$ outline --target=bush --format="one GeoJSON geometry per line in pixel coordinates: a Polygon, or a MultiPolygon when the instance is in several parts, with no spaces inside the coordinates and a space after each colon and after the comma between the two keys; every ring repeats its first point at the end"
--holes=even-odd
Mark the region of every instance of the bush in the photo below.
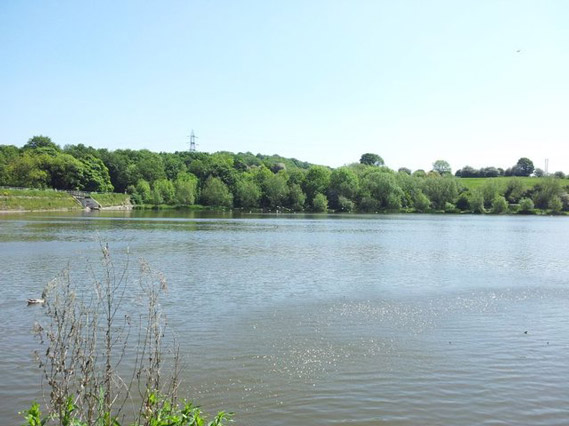
{"type": "MultiPolygon", "coordinates": [[[[154,199],[161,198],[165,204],[172,204],[175,200],[175,189],[174,185],[170,180],[164,179],[159,179],[154,182],[153,187],[153,193],[159,193],[159,196],[154,199]]],[[[159,203],[154,204],[161,204],[161,202],[157,202],[159,203]]]]}
{"type": "Polygon", "coordinates": [[[387,197],[386,202],[386,206],[388,210],[397,210],[401,209],[402,206],[401,201],[401,196],[398,194],[394,193],[390,193],[387,197]]]}
{"type": "Polygon", "coordinates": [[[446,202],[445,205],[444,211],[447,213],[455,213],[457,210],[455,205],[449,202],[446,202]]]}
{"type": "Polygon", "coordinates": [[[510,204],[508,209],[508,213],[513,214],[515,214],[519,213],[520,209],[520,205],[518,204],[510,204]]]}
{"type": "Polygon", "coordinates": [[[554,196],[549,203],[549,206],[548,206],[551,211],[551,212],[556,214],[560,213],[563,207],[563,204],[560,197],[558,196],[554,196]]]}
{"type": "Polygon", "coordinates": [[[359,204],[359,210],[362,212],[369,213],[378,212],[380,208],[379,202],[370,196],[363,196],[359,204]]]}
{"type": "Polygon", "coordinates": [[[174,183],[175,193],[175,199],[178,204],[186,205],[190,205],[194,204],[196,199],[198,182],[197,178],[193,175],[188,173],[179,173],[174,183]]]}
{"type": "Polygon", "coordinates": [[[338,210],[344,212],[351,212],[353,211],[355,207],[354,202],[347,198],[343,196],[339,196],[338,199],[338,210]]]}
{"type": "Polygon", "coordinates": [[[470,206],[469,205],[469,201],[467,195],[464,193],[458,197],[456,204],[456,206],[459,210],[464,211],[468,210],[470,206]]]}
{"type": "Polygon", "coordinates": [[[523,198],[522,200],[521,198],[519,205],[520,207],[519,212],[522,213],[526,213],[524,214],[531,213],[534,209],[534,204],[532,200],[528,198],[523,198]]]}
{"type": "Polygon", "coordinates": [[[140,179],[137,183],[135,188],[135,192],[142,203],[146,203],[151,201],[152,199],[152,194],[150,184],[146,181],[142,179],[140,179]]]}
{"type": "Polygon", "coordinates": [[[563,193],[560,197],[560,199],[562,203],[562,210],[565,211],[569,211],[569,194],[567,193],[563,193]]]}
{"type": "Polygon", "coordinates": [[[210,176],[206,181],[202,190],[201,199],[202,203],[209,206],[219,206],[231,208],[233,204],[233,196],[224,182],[219,178],[210,176]]]}
{"type": "Polygon", "coordinates": [[[414,205],[415,209],[419,212],[424,212],[428,210],[430,206],[430,201],[428,197],[424,194],[421,192],[419,192],[416,197],[414,205]]]}
{"type": "Polygon", "coordinates": [[[496,196],[492,202],[492,213],[496,214],[500,214],[505,213],[508,209],[508,204],[504,197],[502,196],[496,196]]]}
{"type": "Polygon", "coordinates": [[[470,208],[473,213],[485,213],[484,202],[484,197],[482,193],[478,190],[475,190],[472,194],[469,202],[470,208]]]}
{"type": "Polygon", "coordinates": [[[317,193],[314,198],[313,201],[313,211],[316,212],[326,212],[328,207],[328,201],[325,195],[320,193],[317,193]]]}

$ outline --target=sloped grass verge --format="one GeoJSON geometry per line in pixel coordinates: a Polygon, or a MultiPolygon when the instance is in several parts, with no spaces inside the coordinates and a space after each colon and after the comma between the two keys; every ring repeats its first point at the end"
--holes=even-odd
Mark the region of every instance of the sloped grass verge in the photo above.
{"type": "Polygon", "coordinates": [[[67,192],[53,190],[23,189],[0,189],[0,211],[39,210],[79,210],[83,207],[67,192]]]}

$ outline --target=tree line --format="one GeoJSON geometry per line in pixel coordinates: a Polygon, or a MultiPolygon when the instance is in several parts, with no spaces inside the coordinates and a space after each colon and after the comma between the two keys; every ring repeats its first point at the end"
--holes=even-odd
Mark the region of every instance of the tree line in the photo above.
{"type": "MultiPolygon", "coordinates": [[[[554,212],[569,211],[569,195],[566,181],[558,178],[541,179],[537,185],[527,186],[518,176],[528,176],[535,172],[531,160],[522,157],[512,169],[511,180],[489,180],[481,187],[470,190],[458,178],[470,176],[468,165],[452,176],[450,165],[444,160],[436,160],[431,171],[402,169],[395,171],[385,166],[382,158],[378,154],[368,153],[362,155],[359,162],[334,169],[282,157],[248,153],[217,152],[213,154],[198,152],[155,153],[147,150],[117,150],[97,149],[80,144],[60,147],[45,136],[34,136],[21,149],[11,145],[0,145],[0,185],[39,188],[129,193],[134,204],[159,205],[202,205],[228,208],[261,209],[268,211],[359,212],[406,211],[491,212],[529,212],[537,208],[554,212]]],[[[505,171],[501,174],[485,168],[485,176],[506,176],[505,171]]]]}

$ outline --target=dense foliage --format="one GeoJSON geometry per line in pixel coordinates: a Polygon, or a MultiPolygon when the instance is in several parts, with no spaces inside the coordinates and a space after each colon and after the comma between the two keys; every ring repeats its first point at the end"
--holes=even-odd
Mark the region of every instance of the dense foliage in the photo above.
{"type": "Polygon", "coordinates": [[[547,211],[558,212],[569,210],[569,199],[565,175],[560,172],[549,178],[541,178],[538,185],[528,185],[520,180],[539,171],[528,158],[520,158],[514,166],[506,170],[490,167],[476,170],[466,165],[452,176],[450,164],[443,160],[434,161],[432,171],[401,169],[395,171],[385,167],[383,159],[378,154],[366,153],[361,156],[360,162],[333,169],[275,155],[267,156],[261,154],[220,152],[212,154],[197,152],[156,153],[146,150],[117,150],[97,149],[81,145],[67,145],[62,149],[45,136],[35,136],[24,147],[0,146],[0,186],[12,186],[38,188],[73,189],[104,192],[111,191],[130,194],[134,204],[155,205],[189,205],[198,204],[225,208],[262,209],[266,211],[305,211],[322,212],[330,210],[342,212],[429,211],[492,213],[523,212],[527,210],[520,206],[522,199],[532,200],[535,208],[547,211]],[[492,179],[480,187],[471,188],[460,178],[473,177],[499,177],[512,176],[507,182],[492,179]]]}

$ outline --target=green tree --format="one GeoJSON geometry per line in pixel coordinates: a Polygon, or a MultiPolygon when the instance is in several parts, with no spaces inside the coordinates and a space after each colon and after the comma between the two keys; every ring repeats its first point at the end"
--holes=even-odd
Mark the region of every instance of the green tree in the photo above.
{"type": "Polygon", "coordinates": [[[447,161],[443,160],[436,160],[433,164],[433,170],[437,172],[441,175],[444,175],[451,174],[452,171],[450,165],[447,161]]]}
{"type": "Polygon", "coordinates": [[[399,172],[395,176],[398,186],[402,189],[403,193],[402,202],[402,207],[409,208],[416,207],[415,205],[418,197],[422,194],[421,188],[422,180],[404,172],[399,172]]]}
{"type": "Polygon", "coordinates": [[[494,180],[487,180],[484,184],[480,189],[483,195],[485,208],[489,208],[493,206],[494,201],[500,194],[500,185],[494,180]]]}
{"type": "Polygon", "coordinates": [[[302,187],[304,183],[306,176],[307,171],[299,168],[293,168],[288,170],[287,169],[288,177],[288,181],[289,185],[296,184],[300,185],[302,187]]]}
{"type": "Polygon", "coordinates": [[[130,180],[127,171],[128,167],[133,161],[130,154],[130,150],[107,151],[105,148],[98,151],[99,155],[106,167],[107,167],[111,182],[116,192],[124,192],[129,185],[135,185],[141,177],[135,180],[130,180]]]}
{"type": "Polygon", "coordinates": [[[59,153],[54,156],[44,154],[39,157],[42,168],[47,171],[50,177],[49,186],[55,189],[72,190],[83,189],[82,183],[84,180],[85,168],[84,164],[70,155],[59,153]]]}
{"type": "Polygon", "coordinates": [[[16,146],[10,145],[0,145],[0,186],[6,186],[10,185],[11,177],[8,173],[8,166],[13,162],[17,160],[20,156],[19,150],[16,146]]]}
{"type": "Polygon", "coordinates": [[[562,210],[565,211],[569,211],[569,193],[565,192],[560,196],[560,199],[562,203],[562,210]]]}
{"type": "Polygon", "coordinates": [[[248,174],[244,174],[239,177],[234,186],[235,205],[240,208],[249,209],[259,207],[259,201],[261,197],[261,190],[258,183],[257,183],[252,175],[248,174]]]}
{"type": "Polygon", "coordinates": [[[183,160],[181,156],[177,154],[167,153],[160,153],[163,165],[166,178],[170,180],[174,181],[178,178],[179,174],[187,172],[187,167],[183,160]]]}
{"type": "Polygon", "coordinates": [[[304,210],[304,206],[306,201],[306,196],[302,190],[301,186],[297,183],[293,183],[289,188],[288,200],[288,204],[287,204],[289,208],[295,211],[300,211],[304,210]]]}
{"type": "Polygon", "coordinates": [[[472,192],[469,202],[471,211],[474,213],[485,213],[484,202],[484,197],[481,191],[477,189],[472,192]]]}
{"type": "MultiPolygon", "coordinates": [[[[142,179],[137,182],[135,189],[136,193],[140,199],[140,201],[144,203],[148,203],[152,201],[152,193],[150,185],[147,181],[142,179]]],[[[161,204],[163,201],[159,193],[158,194],[161,201],[156,204],[161,204]]]]}
{"type": "Polygon", "coordinates": [[[355,210],[355,203],[351,200],[345,197],[341,196],[339,196],[337,210],[341,212],[351,212],[355,210]]]}
{"type": "Polygon", "coordinates": [[[463,194],[460,194],[457,200],[455,205],[459,210],[464,211],[469,210],[470,206],[470,205],[467,194],[465,193],[461,193],[463,194]]]}
{"type": "Polygon", "coordinates": [[[139,150],[134,164],[136,169],[131,169],[132,179],[130,179],[129,184],[137,181],[141,178],[146,180],[151,183],[158,180],[167,178],[162,157],[159,155],[148,150],[139,150]]]}
{"type": "Polygon", "coordinates": [[[264,183],[263,188],[263,197],[265,201],[264,206],[272,210],[277,209],[285,204],[288,194],[288,189],[286,176],[286,172],[282,171],[268,177],[264,183]]]}
{"type": "Polygon", "coordinates": [[[23,150],[33,150],[37,153],[44,153],[50,155],[55,155],[61,151],[60,147],[52,141],[48,136],[35,136],[28,140],[28,142],[24,145],[23,150]]]}
{"type": "Polygon", "coordinates": [[[153,184],[153,190],[158,192],[164,203],[169,204],[173,204],[175,200],[175,194],[176,194],[174,185],[171,180],[163,179],[157,179],[153,184]]]}
{"type": "Polygon", "coordinates": [[[326,212],[328,207],[328,202],[327,198],[324,194],[320,193],[317,193],[314,197],[312,205],[313,207],[313,211],[321,213],[322,212],[326,212]]]}
{"type": "Polygon", "coordinates": [[[366,153],[361,156],[360,161],[361,164],[369,165],[374,166],[380,166],[384,165],[384,161],[382,157],[377,154],[371,153],[366,153]]]}
{"type": "Polygon", "coordinates": [[[71,144],[65,145],[63,151],[65,153],[71,155],[76,158],[80,160],[90,155],[95,157],[100,158],[99,152],[94,148],[80,143],[75,145],[71,144]]]}
{"type": "Polygon", "coordinates": [[[197,176],[200,180],[204,180],[212,174],[212,168],[211,161],[208,156],[205,158],[197,158],[192,160],[188,167],[188,171],[193,174],[197,176]]]}
{"type": "Polygon", "coordinates": [[[260,166],[262,163],[262,161],[250,152],[244,153],[239,152],[234,157],[234,169],[241,171],[245,171],[249,170],[253,166],[260,166]]]}
{"type": "Polygon", "coordinates": [[[340,197],[349,200],[353,200],[355,199],[359,189],[359,179],[355,172],[350,167],[339,167],[331,172],[328,193],[328,198],[332,209],[340,209],[340,203],[339,201],[340,197]]]}
{"type": "Polygon", "coordinates": [[[305,179],[303,189],[307,197],[308,203],[312,204],[312,202],[317,193],[325,194],[327,192],[330,182],[331,172],[329,168],[322,166],[311,166],[308,170],[305,179]]]}
{"type": "Polygon", "coordinates": [[[251,174],[253,178],[262,189],[266,181],[273,176],[273,174],[266,166],[262,165],[262,166],[252,169],[251,174]]]}
{"type": "Polygon", "coordinates": [[[423,212],[427,211],[430,207],[431,202],[430,201],[426,195],[420,191],[419,191],[416,197],[415,196],[414,207],[418,212],[423,212]]]}
{"type": "Polygon", "coordinates": [[[431,201],[435,209],[444,210],[445,204],[448,202],[453,204],[458,195],[458,184],[456,178],[449,176],[444,177],[436,176],[432,176],[423,180],[422,190],[431,201]]]}
{"type": "Polygon", "coordinates": [[[453,203],[447,202],[446,201],[444,208],[444,212],[447,213],[453,213],[457,212],[457,208],[456,207],[453,203]]]}
{"type": "Polygon", "coordinates": [[[217,177],[210,176],[205,182],[201,192],[201,202],[205,205],[209,206],[232,207],[233,203],[233,196],[226,184],[221,179],[217,177]]]}
{"type": "Polygon", "coordinates": [[[561,185],[560,180],[556,178],[551,177],[542,179],[540,183],[534,187],[534,194],[532,198],[536,207],[542,209],[547,209],[551,201],[554,197],[559,197],[563,191],[561,185]]]}
{"type": "Polygon", "coordinates": [[[360,212],[364,212],[369,213],[377,212],[381,209],[380,202],[374,198],[364,189],[361,189],[360,200],[358,204],[358,208],[360,212]]]}
{"type": "Polygon", "coordinates": [[[528,198],[523,198],[522,200],[521,198],[519,205],[520,209],[520,213],[531,213],[534,209],[534,204],[532,200],[528,198]]]}
{"type": "Polygon", "coordinates": [[[548,206],[552,213],[553,213],[557,214],[561,212],[563,208],[563,204],[561,198],[558,196],[554,196],[550,201],[548,206]]]}
{"type": "Polygon", "coordinates": [[[384,209],[395,210],[401,208],[401,200],[404,195],[402,189],[398,186],[397,181],[393,173],[389,173],[384,171],[375,171],[363,177],[361,181],[361,186],[364,190],[364,194],[367,194],[377,201],[377,207],[380,209],[384,209]]]}
{"type": "Polygon", "coordinates": [[[198,180],[196,176],[192,174],[184,172],[180,172],[177,177],[174,183],[175,193],[175,199],[178,204],[185,205],[191,205],[195,203],[197,196],[198,180]]]}
{"type": "Polygon", "coordinates": [[[155,187],[154,187],[151,192],[151,201],[153,205],[157,206],[161,204],[164,204],[165,201],[159,188],[155,187]]]}
{"type": "Polygon", "coordinates": [[[81,184],[81,188],[86,191],[107,192],[112,192],[114,188],[111,182],[108,168],[106,167],[101,159],[91,154],[84,154],[79,160],[83,165],[83,172],[81,184]]]}
{"type": "Polygon", "coordinates": [[[501,214],[506,212],[508,208],[508,204],[505,198],[502,196],[497,195],[492,202],[492,213],[497,214],[501,214]]]}
{"type": "Polygon", "coordinates": [[[16,158],[7,165],[5,173],[6,177],[6,184],[12,186],[16,186],[34,188],[45,188],[49,186],[50,182],[50,176],[48,172],[43,169],[38,156],[33,155],[29,152],[24,152],[21,156],[16,158]]]}
{"type": "Polygon", "coordinates": [[[532,161],[525,157],[523,157],[519,159],[517,163],[512,170],[513,175],[518,176],[529,176],[533,173],[534,169],[534,165],[532,161]]]}
{"type": "Polygon", "coordinates": [[[524,185],[521,179],[514,177],[509,179],[508,179],[505,190],[504,195],[507,200],[511,203],[518,203],[522,197],[525,191],[524,185]]]}

